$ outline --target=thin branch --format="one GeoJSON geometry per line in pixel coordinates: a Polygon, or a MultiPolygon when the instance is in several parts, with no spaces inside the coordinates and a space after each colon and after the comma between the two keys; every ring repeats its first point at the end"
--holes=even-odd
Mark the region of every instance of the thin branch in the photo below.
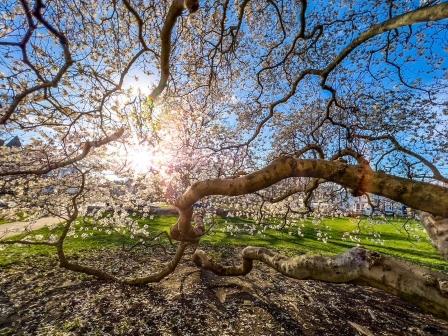
{"type": "Polygon", "coordinates": [[[71,158],[70,157],[72,154],[68,156],[68,158],[64,160],[57,162],[50,163],[49,161],[47,167],[43,167],[34,169],[21,170],[9,171],[0,172],[0,176],[6,176],[29,175],[41,175],[46,174],[53,170],[67,166],[77,162],[85,158],[89,154],[92,149],[97,148],[114,141],[118,140],[124,133],[124,129],[121,128],[116,131],[110,135],[99,140],[93,141],[89,141],[83,144],[81,153],[71,158]]]}

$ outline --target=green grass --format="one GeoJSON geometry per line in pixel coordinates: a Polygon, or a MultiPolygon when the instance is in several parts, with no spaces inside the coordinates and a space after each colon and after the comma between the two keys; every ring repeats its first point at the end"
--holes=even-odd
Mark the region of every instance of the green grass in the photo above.
{"type": "MultiPolygon", "coordinates": [[[[330,255],[341,253],[350,248],[357,246],[357,242],[342,239],[344,232],[350,232],[358,228],[359,219],[341,218],[327,218],[317,225],[312,224],[311,220],[304,222],[303,237],[288,234],[287,230],[267,230],[261,234],[241,234],[231,235],[223,230],[222,221],[205,237],[200,242],[211,245],[244,246],[251,245],[284,250],[287,254],[313,252],[330,255]],[[316,239],[317,229],[331,236],[326,243],[316,239]]],[[[448,271],[448,262],[442,259],[436,250],[428,241],[426,233],[418,222],[412,221],[407,222],[401,219],[388,220],[387,223],[369,225],[367,220],[363,219],[360,223],[361,232],[357,235],[360,239],[359,244],[369,249],[394,256],[437,269],[448,271]],[[412,230],[416,237],[409,237],[402,227],[405,223],[408,228],[412,230]],[[373,238],[373,232],[378,232],[383,240],[383,245],[373,238]]],[[[161,221],[154,221],[153,228],[157,230],[166,230],[170,224],[175,222],[175,217],[168,217],[161,221]]],[[[238,226],[251,221],[236,218],[226,220],[238,226]]]]}
{"type": "MultiPolygon", "coordinates": [[[[247,233],[240,233],[232,235],[224,230],[225,225],[232,225],[239,227],[250,224],[248,220],[238,218],[226,219],[219,219],[209,234],[201,240],[201,244],[224,246],[261,246],[280,250],[289,255],[309,252],[330,255],[344,252],[358,243],[366,248],[394,256],[440,270],[448,271],[448,262],[444,261],[428,241],[426,234],[418,222],[412,221],[406,222],[406,229],[413,234],[409,236],[403,228],[404,220],[389,220],[385,223],[377,224],[370,223],[365,219],[361,221],[347,218],[328,218],[317,224],[313,224],[311,220],[304,221],[302,230],[303,237],[296,235],[297,228],[293,227],[288,230],[277,230],[267,229],[264,233],[252,235],[247,233]],[[344,232],[351,232],[359,228],[360,232],[356,235],[360,240],[356,242],[343,239],[344,232]],[[318,231],[329,236],[326,243],[315,238],[318,231]],[[373,238],[373,231],[380,234],[382,242],[373,238]],[[288,231],[295,233],[290,235],[288,231]]],[[[119,248],[123,243],[133,243],[132,239],[118,234],[93,231],[88,221],[82,225],[87,228],[84,232],[95,232],[92,236],[84,239],[72,237],[67,238],[65,246],[68,255],[103,248],[119,248]]],[[[8,246],[0,251],[0,265],[6,265],[22,261],[31,255],[54,255],[54,248],[45,246],[8,246]]],[[[170,226],[176,222],[177,218],[173,216],[164,216],[151,219],[139,219],[141,225],[147,224],[152,232],[168,231],[170,226]]],[[[47,227],[34,232],[47,237],[51,234],[57,234],[59,229],[54,229],[51,233],[47,227]]],[[[162,243],[167,243],[166,239],[162,237],[162,243]]]]}

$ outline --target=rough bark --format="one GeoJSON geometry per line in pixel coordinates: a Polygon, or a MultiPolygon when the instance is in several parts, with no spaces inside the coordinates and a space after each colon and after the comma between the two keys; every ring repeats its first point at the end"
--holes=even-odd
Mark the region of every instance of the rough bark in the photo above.
{"type": "Polygon", "coordinates": [[[288,258],[264,248],[246,247],[242,252],[242,263],[232,266],[225,266],[215,262],[201,250],[197,250],[193,256],[193,260],[197,266],[222,276],[238,276],[248,274],[253,267],[253,260],[262,262],[272,268],[289,277],[302,280],[316,280],[334,283],[351,283],[378,288],[399,296],[419,306],[423,309],[436,315],[448,318],[448,276],[411,263],[360,248],[354,248],[343,254],[332,257],[304,255],[288,258]]]}

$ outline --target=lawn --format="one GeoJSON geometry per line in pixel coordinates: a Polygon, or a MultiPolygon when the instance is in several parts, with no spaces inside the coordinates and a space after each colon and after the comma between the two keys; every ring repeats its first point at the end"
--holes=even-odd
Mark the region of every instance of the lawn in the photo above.
{"type": "MultiPolygon", "coordinates": [[[[268,229],[258,234],[242,233],[230,233],[225,228],[231,227],[240,229],[251,224],[249,220],[239,218],[219,219],[208,234],[201,240],[201,244],[225,246],[244,246],[248,245],[261,246],[277,249],[288,255],[311,252],[329,255],[343,252],[359,244],[369,249],[402,258],[423,265],[448,272],[448,262],[443,260],[429,242],[426,234],[419,223],[415,221],[406,221],[402,219],[390,219],[382,223],[371,223],[366,219],[338,218],[327,218],[319,222],[307,220],[288,229],[278,230],[268,229]],[[300,228],[300,237],[297,233],[300,228]]],[[[83,226],[83,232],[91,233],[88,238],[70,237],[66,240],[66,250],[69,255],[83,252],[94,249],[109,248],[119,248],[124,244],[132,244],[133,240],[128,237],[117,234],[94,231],[88,221],[84,221],[79,227],[83,226]]],[[[53,255],[55,250],[51,247],[41,246],[8,246],[0,250],[0,266],[19,262],[32,255],[53,255]]],[[[164,216],[151,219],[139,219],[140,226],[147,225],[152,232],[168,231],[169,227],[177,221],[175,216],[164,216]]],[[[51,233],[57,233],[58,229],[51,231],[47,228],[34,232],[47,238],[51,233]]],[[[168,245],[168,240],[162,237],[160,242],[168,245]]]]}

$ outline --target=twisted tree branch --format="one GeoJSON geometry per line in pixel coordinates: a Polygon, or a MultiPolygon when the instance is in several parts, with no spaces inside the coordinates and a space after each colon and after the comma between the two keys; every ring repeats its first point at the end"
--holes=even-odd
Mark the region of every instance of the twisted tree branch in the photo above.
{"type": "Polygon", "coordinates": [[[375,252],[372,252],[362,248],[354,248],[343,254],[329,257],[321,256],[302,255],[290,258],[281,255],[264,248],[246,247],[242,252],[242,260],[240,264],[233,266],[225,266],[215,262],[201,250],[197,250],[193,256],[193,260],[197,266],[222,276],[239,276],[248,274],[252,269],[254,260],[259,261],[265,264],[286,276],[301,280],[316,280],[334,283],[352,283],[381,289],[410,301],[427,311],[439,316],[448,317],[448,276],[417,265],[375,252]]]}
{"type": "Polygon", "coordinates": [[[211,179],[193,184],[182,196],[178,198],[175,204],[179,212],[179,219],[177,224],[171,228],[171,234],[173,238],[181,241],[195,240],[199,238],[195,233],[191,223],[194,203],[207,196],[216,195],[236,196],[255,192],[270,186],[284,179],[291,177],[312,177],[330,181],[349,188],[361,194],[366,193],[376,194],[407,205],[412,208],[425,211],[444,218],[448,218],[448,189],[440,186],[428,183],[415,181],[367,169],[364,165],[351,165],[338,161],[316,160],[302,160],[287,156],[276,159],[263,169],[241,177],[225,179],[211,179]]]}

